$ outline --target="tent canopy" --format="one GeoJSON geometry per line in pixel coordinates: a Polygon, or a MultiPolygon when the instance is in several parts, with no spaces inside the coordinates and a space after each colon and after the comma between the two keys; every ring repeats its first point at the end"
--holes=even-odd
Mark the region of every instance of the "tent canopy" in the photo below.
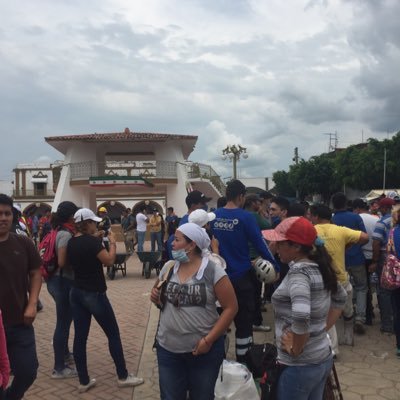
{"type": "Polygon", "coordinates": [[[386,196],[391,192],[395,192],[398,196],[400,193],[400,189],[384,189],[386,190],[378,189],[372,189],[365,197],[366,201],[370,201],[379,197],[384,193],[386,196]]]}

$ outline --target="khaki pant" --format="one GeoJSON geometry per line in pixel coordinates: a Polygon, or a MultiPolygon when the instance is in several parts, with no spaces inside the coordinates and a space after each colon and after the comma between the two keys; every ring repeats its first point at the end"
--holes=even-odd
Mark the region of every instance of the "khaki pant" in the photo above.
{"type": "MultiPolygon", "coordinates": [[[[343,321],[348,320],[352,320],[353,314],[353,302],[352,295],[353,289],[350,280],[344,283],[340,283],[346,291],[347,295],[345,306],[343,310],[343,315],[342,313],[343,318],[339,319],[336,324],[332,326],[328,333],[332,344],[332,348],[333,352],[337,355],[339,354],[338,337],[336,327],[338,323],[345,324],[343,321]]],[[[342,332],[345,328],[341,328],[340,331],[342,332]]]]}
{"type": "Polygon", "coordinates": [[[132,230],[124,232],[124,240],[126,251],[129,253],[133,253],[134,249],[134,245],[137,243],[136,236],[136,232],[135,230],[132,230]]]}

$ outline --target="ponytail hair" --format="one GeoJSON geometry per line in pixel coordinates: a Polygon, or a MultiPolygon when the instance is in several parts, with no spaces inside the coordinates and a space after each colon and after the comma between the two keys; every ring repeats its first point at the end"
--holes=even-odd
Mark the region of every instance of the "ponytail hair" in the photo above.
{"type": "Polygon", "coordinates": [[[332,265],[333,262],[331,257],[323,244],[319,243],[317,245],[309,246],[301,245],[301,250],[308,256],[310,260],[315,262],[319,267],[320,272],[322,276],[324,284],[324,288],[334,294],[337,292],[338,288],[337,274],[332,265]]]}

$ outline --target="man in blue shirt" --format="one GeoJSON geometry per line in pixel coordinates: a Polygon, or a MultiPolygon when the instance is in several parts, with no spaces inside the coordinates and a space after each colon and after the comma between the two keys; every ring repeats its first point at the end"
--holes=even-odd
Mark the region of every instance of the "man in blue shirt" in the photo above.
{"type": "Polygon", "coordinates": [[[393,333],[393,314],[391,300],[391,291],[385,289],[380,286],[380,280],[382,269],[386,259],[386,248],[391,225],[391,211],[395,201],[392,199],[386,197],[381,199],[379,202],[379,212],[381,213],[381,217],[376,224],[372,238],[373,238],[372,247],[372,262],[369,268],[370,272],[376,271],[378,275],[377,296],[381,320],[381,332],[393,333]]]}
{"type": "MultiPolygon", "coordinates": [[[[366,311],[367,293],[368,289],[367,274],[365,267],[365,259],[361,245],[355,244],[346,250],[345,257],[345,264],[346,268],[353,280],[353,286],[356,296],[356,310],[354,332],[360,334],[365,334],[366,311]]],[[[345,194],[340,192],[334,194],[332,197],[332,203],[335,211],[331,221],[338,226],[344,226],[354,230],[361,231],[366,233],[366,229],[363,220],[359,215],[349,211],[346,208],[347,200],[345,194]]]]}
{"type": "Polygon", "coordinates": [[[219,244],[220,255],[225,259],[227,266],[226,271],[234,287],[238,302],[239,309],[234,321],[236,329],[235,335],[236,345],[236,357],[238,362],[244,362],[246,353],[253,341],[253,326],[255,306],[254,288],[254,269],[251,263],[248,243],[250,242],[262,258],[271,262],[277,270],[279,269],[266,243],[263,239],[259,228],[253,215],[242,209],[245,202],[246,189],[242,182],[234,180],[228,183],[226,190],[227,203],[225,207],[219,208],[215,211],[216,217],[212,223],[212,231],[219,244]]]}
{"type": "Polygon", "coordinates": [[[189,222],[188,219],[189,214],[193,211],[197,209],[204,208],[207,212],[207,204],[211,199],[210,197],[206,197],[203,193],[197,190],[192,190],[187,196],[185,200],[186,204],[188,208],[188,212],[182,217],[179,223],[179,226],[189,222]]]}

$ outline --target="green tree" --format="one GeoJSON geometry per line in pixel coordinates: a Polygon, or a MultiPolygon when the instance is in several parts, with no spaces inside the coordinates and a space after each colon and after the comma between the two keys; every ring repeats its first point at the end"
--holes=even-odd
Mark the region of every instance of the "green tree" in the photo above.
{"type": "Polygon", "coordinates": [[[289,181],[289,173],[283,170],[280,170],[273,173],[273,180],[275,184],[275,187],[279,194],[285,196],[292,197],[296,194],[294,189],[291,185],[289,181]]]}

